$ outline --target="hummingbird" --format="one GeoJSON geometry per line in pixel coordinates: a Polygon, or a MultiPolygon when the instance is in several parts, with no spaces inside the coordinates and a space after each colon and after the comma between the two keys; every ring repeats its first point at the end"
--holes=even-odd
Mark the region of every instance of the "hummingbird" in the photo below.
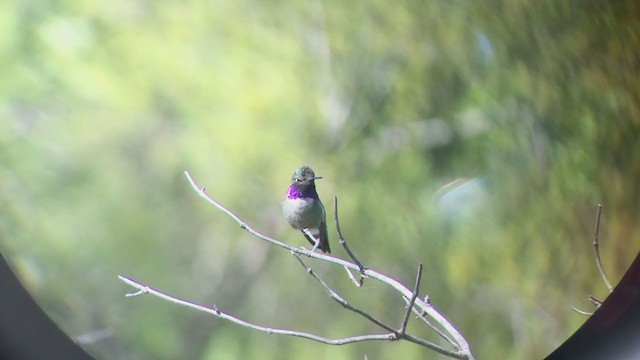
{"type": "Polygon", "coordinates": [[[316,176],[313,170],[307,166],[302,166],[294,171],[289,188],[286,193],[286,199],[282,202],[284,216],[292,227],[301,231],[312,245],[326,253],[330,253],[326,220],[326,215],[324,207],[316,191],[315,180],[323,178],[320,176],[316,176]],[[310,238],[304,231],[306,228],[316,239],[310,238]]]}

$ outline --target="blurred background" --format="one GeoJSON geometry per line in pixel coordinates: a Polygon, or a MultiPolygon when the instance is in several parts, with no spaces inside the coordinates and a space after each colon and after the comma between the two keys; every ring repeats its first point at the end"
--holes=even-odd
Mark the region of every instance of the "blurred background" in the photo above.
{"type": "MultiPolygon", "coordinates": [[[[332,220],[332,197],[339,196],[342,231],[364,263],[411,286],[419,262],[425,265],[422,290],[467,338],[477,358],[540,358],[552,351],[586,320],[569,306],[592,311],[587,294],[603,299],[609,294],[596,269],[591,245],[597,204],[602,203],[601,251],[606,274],[616,284],[640,248],[639,202],[640,178],[640,7],[636,1],[409,1],[389,2],[205,0],[9,1],[0,4],[0,249],[31,294],[58,325],[98,359],[334,359],[445,358],[424,348],[404,343],[375,342],[333,347],[301,339],[264,335],[149,296],[124,299],[131,289],[116,278],[122,273],[188,300],[220,308],[250,322],[341,337],[380,331],[330,300],[290,254],[249,236],[227,217],[199,198],[181,173],[188,169],[202,187],[259,231],[292,244],[308,246],[303,237],[288,226],[281,214],[281,202],[294,169],[306,163],[323,177],[317,188],[332,220]]],[[[375,280],[357,290],[339,268],[312,262],[314,268],[348,300],[390,323],[400,324],[404,301],[375,280]]],[[[436,336],[412,319],[408,330],[440,343],[436,336]]],[[[346,259],[330,220],[330,242],[335,255],[346,259]]]]}

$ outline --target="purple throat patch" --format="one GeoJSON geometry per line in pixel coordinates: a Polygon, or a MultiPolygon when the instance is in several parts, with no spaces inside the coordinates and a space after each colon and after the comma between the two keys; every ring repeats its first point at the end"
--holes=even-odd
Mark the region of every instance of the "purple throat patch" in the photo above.
{"type": "Polygon", "coordinates": [[[316,191],[315,186],[308,187],[306,190],[296,188],[293,184],[288,189],[286,196],[289,199],[308,198],[319,199],[318,195],[316,191]]]}

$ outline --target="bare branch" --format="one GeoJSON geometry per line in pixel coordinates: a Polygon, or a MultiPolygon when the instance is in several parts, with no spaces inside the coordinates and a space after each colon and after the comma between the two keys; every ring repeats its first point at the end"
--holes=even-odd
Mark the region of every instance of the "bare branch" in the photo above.
{"type": "Polygon", "coordinates": [[[335,291],[322,279],[315,273],[311,267],[307,266],[298,254],[292,253],[301,265],[305,268],[306,272],[310,275],[321,284],[327,294],[333,299],[345,308],[355,312],[384,329],[391,332],[395,332],[395,329],[372,316],[364,311],[357,308],[351,305],[335,291]]]}
{"type": "Polygon", "coordinates": [[[385,334],[373,334],[334,339],[325,338],[314,334],[303,332],[267,327],[248,322],[228,314],[219,309],[215,304],[213,308],[207,307],[183,300],[140,283],[126,276],[118,275],[120,279],[132,287],[139,289],[137,293],[127,295],[134,296],[145,294],[150,294],[176,304],[186,306],[215,316],[245,327],[260,331],[269,334],[277,334],[304,338],[331,345],[343,345],[358,342],[380,340],[395,340],[395,335],[393,332],[385,334]]]}
{"type": "MultiPolygon", "coordinates": [[[[591,295],[587,295],[587,299],[597,310],[602,304],[602,302],[591,295]]],[[[581,310],[573,306],[570,307],[576,312],[580,314],[589,316],[593,314],[589,312],[581,310]]]]}
{"type": "Polygon", "coordinates": [[[602,265],[599,250],[599,236],[600,222],[602,209],[602,205],[598,204],[596,217],[596,221],[594,233],[594,240],[593,244],[594,248],[596,263],[599,271],[609,291],[612,292],[613,288],[606,276],[602,265]]]}
{"type": "MultiPolygon", "coordinates": [[[[403,339],[426,347],[445,355],[456,358],[461,355],[458,352],[447,350],[432,342],[422,338],[407,334],[406,333],[406,322],[404,328],[401,327],[401,330],[397,331],[387,324],[377,319],[368,313],[360,309],[355,307],[349,303],[334,290],[321,278],[315,273],[311,267],[307,266],[298,254],[292,253],[299,262],[305,269],[308,274],[310,275],[322,285],[326,293],[333,299],[345,308],[354,312],[364,317],[368,320],[388,331],[392,332],[395,336],[394,340],[398,340],[403,339]]],[[[419,285],[422,269],[422,265],[420,265],[417,283],[419,285]]],[[[413,308],[412,304],[409,309],[413,308]]]]}
{"type": "MultiPolygon", "coordinates": [[[[602,265],[599,250],[599,234],[601,217],[602,209],[602,205],[598,203],[597,209],[595,225],[593,247],[594,245],[594,249],[596,264],[599,272],[609,291],[612,292],[613,288],[606,276],[602,265]]],[[[588,300],[597,308],[601,307],[602,302],[598,300],[594,297],[592,295],[588,295],[588,300]]],[[[571,307],[574,311],[580,314],[589,316],[593,314],[589,312],[578,309],[572,305],[571,307]]]]}
{"type": "Polygon", "coordinates": [[[353,282],[356,287],[361,287],[363,284],[363,278],[361,275],[359,279],[356,279],[351,271],[348,267],[344,267],[345,271],[347,272],[348,276],[352,282],[353,282]]]}
{"type": "Polygon", "coordinates": [[[602,305],[602,301],[601,301],[597,299],[591,295],[588,295],[587,299],[597,308],[598,308],[602,305]]]}
{"type": "MultiPolygon", "coordinates": [[[[338,211],[338,201],[337,196],[334,196],[334,215],[337,233],[338,233],[340,243],[344,248],[347,253],[358,267],[361,274],[364,273],[364,266],[350,249],[341,231],[339,220],[338,211]]],[[[362,280],[359,282],[362,283],[362,280]]]]}
{"type": "MultiPolygon", "coordinates": [[[[405,299],[412,299],[413,293],[411,290],[396,280],[386,275],[372,269],[329,255],[312,252],[302,248],[297,248],[262,234],[252,228],[232,212],[213,199],[206,193],[204,188],[200,187],[186,170],[184,173],[191,185],[198,195],[217,208],[229,216],[240,225],[240,227],[259,239],[288,250],[297,254],[339,265],[349,269],[360,271],[363,277],[367,277],[375,279],[391,287],[400,293],[405,299]]],[[[457,358],[474,359],[467,341],[449,321],[432,305],[416,297],[415,306],[425,315],[427,315],[445,331],[454,341],[457,345],[457,358]]]]}
{"type": "Polygon", "coordinates": [[[573,306],[570,307],[576,312],[583,315],[588,316],[593,315],[593,313],[587,312],[579,309],[573,306]]]}
{"type": "Polygon", "coordinates": [[[423,266],[421,263],[418,268],[413,294],[407,306],[402,322],[400,327],[399,332],[403,334],[405,333],[408,322],[409,316],[413,308],[414,304],[419,292],[419,288],[422,274],[423,266]]]}
{"type": "MultiPolygon", "coordinates": [[[[413,311],[416,316],[424,322],[429,327],[452,346],[457,349],[459,348],[459,345],[451,338],[436,326],[431,323],[425,316],[425,313],[413,307],[413,311]]],[[[409,299],[405,298],[405,303],[406,301],[408,305],[409,299]]]]}

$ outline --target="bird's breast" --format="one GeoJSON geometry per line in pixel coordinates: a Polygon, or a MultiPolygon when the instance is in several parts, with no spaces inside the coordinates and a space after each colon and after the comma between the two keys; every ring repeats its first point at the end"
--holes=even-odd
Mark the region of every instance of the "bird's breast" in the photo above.
{"type": "Polygon", "coordinates": [[[283,202],[283,215],[291,225],[293,227],[297,229],[310,228],[318,227],[322,219],[322,208],[315,202],[318,200],[311,198],[298,198],[294,199],[285,199],[283,202]]]}

